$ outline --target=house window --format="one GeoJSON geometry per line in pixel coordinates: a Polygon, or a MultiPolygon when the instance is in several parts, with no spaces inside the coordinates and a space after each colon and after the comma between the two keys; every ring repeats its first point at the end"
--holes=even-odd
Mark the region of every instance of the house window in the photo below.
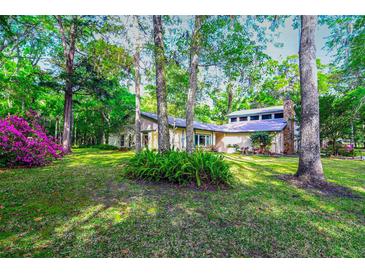
{"type": "Polygon", "coordinates": [[[242,116],[244,117],[239,117],[239,120],[242,121],[247,121],[247,116],[242,116]]]}
{"type": "Polygon", "coordinates": [[[121,135],[120,138],[120,146],[123,147],[125,146],[125,135],[121,135]]]}
{"type": "Polygon", "coordinates": [[[195,146],[200,146],[205,147],[211,145],[212,145],[212,137],[211,135],[199,134],[195,134],[195,139],[194,137],[195,142],[195,146]]]}
{"type": "Polygon", "coordinates": [[[270,114],[264,114],[266,115],[262,115],[262,120],[265,120],[272,119],[272,115],[270,114]]]}
{"type": "Polygon", "coordinates": [[[232,117],[231,120],[231,122],[236,122],[237,121],[237,117],[232,117]]]}
{"type": "Polygon", "coordinates": [[[143,140],[143,145],[144,147],[148,147],[148,142],[149,140],[148,133],[144,133],[143,135],[143,139],[142,142],[143,140]]]}
{"type": "Polygon", "coordinates": [[[282,118],[283,118],[283,113],[275,113],[274,117],[275,119],[282,118]]]}
{"type": "Polygon", "coordinates": [[[250,120],[259,120],[259,115],[253,115],[255,116],[250,116],[250,120]]]}
{"type": "Polygon", "coordinates": [[[132,147],[132,135],[129,135],[128,142],[128,147],[132,147]]]}
{"type": "Polygon", "coordinates": [[[185,143],[186,135],[184,130],[181,135],[181,140],[182,148],[185,148],[185,143]]]}

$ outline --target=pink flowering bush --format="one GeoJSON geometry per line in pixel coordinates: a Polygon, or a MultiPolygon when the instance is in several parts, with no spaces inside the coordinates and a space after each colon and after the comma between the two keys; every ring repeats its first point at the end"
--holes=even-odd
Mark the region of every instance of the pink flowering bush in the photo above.
{"type": "Polygon", "coordinates": [[[38,166],[42,166],[53,160],[63,156],[63,151],[61,146],[56,143],[53,137],[47,136],[45,130],[38,122],[38,117],[35,111],[30,111],[27,113],[28,121],[23,118],[13,115],[9,116],[4,119],[0,119],[0,166],[25,166],[29,167],[38,166]]]}

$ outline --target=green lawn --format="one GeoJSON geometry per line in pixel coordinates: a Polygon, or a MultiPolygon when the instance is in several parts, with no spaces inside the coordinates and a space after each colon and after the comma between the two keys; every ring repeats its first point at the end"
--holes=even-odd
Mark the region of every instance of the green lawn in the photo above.
{"type": "Polygon", "coordinates": [[[325,173],[329,181],[351,188],[362,199],[340,198],[322,196],[297,188],[277,179],[276,175],[296,172],[297,158],[282,158],[229,156],[230,162],[239,182],[233,189],[213,192],[206,192],[155,184],[143,185],[124,179],[122,175],[123,163],[133,154],[114,151],[104,151],[96,149],[78,149],[71,155],[46,167],[30,169],[16,169],[0,170],[0,257],[365,257],[365,162],[323,159],[325,173]]]}

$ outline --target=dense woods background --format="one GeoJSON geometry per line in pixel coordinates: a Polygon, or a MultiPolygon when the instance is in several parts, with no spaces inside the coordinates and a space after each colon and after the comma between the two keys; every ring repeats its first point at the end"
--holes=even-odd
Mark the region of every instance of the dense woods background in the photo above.
{"type": "MultiPolygon", "coordinates": [[[[135,108],[135,83],[141,83],[141,110],[157,112],[155,75],[156,71],[156,46],[152,16],[0,16],[0,118],[13,113],[23,117],[30,108],[41,114],[41,122],[49,132],[60,140],[65,136],[65,116],[68,122],[73,145],[96,144],[106,143],[111,132],[118,131],[121,126],[134,122],[135,108]]],[[[289,56],[282,60],[276,60],[265,53],[268,43],[275,42],[278,27],[283,25],[290,17],[270,16],[206,16],[197,24],[195,17],[162,16],[164,53],[162,59],[166,84],[167,114],[185,118],[188,94],[191,89],[191,68],[195,66],[198,70],[194,112],[196,121],[226,123],[226,114],[239,109],[278,105],[288,95],[295,101],[298,121],[300,123],[300,89],[298,55],[289,56]],[[199,64],[192,64],[193,49],[199,51],[199,64]],[[199,30],[199,36],[195,35],[197,25],[199,30]]],[[[326,49],[333,58],[331,64],[325,65],[317,58],[320,113],[320,137],[335,140],[341,138],[350,140],[358,146],[365,146],[365,65],[365,16],[325,16],[319,18],[319,23],[329,26],[330,34],[327,38],[326,49]]],[[[299,31],[300,19],[295,16],[292,27],[299,31]]]]}

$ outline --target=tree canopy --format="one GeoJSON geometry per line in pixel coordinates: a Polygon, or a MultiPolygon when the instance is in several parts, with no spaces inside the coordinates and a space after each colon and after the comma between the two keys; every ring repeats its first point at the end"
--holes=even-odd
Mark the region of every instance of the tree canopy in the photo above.
{"type": "MultiPolygon", "coordinates": [[[[133,123],[135,104],[134,86],[135,66],[133,59],[137,41],[136,34],[138,29],[140,56],[141,90],[141,111],[157,112],[156,93],[152,16],[139,16],[136,25],[131,16],[78,16],[72,87],[73,97],[72,132],[74,145],[105,143],[110,132],[118,132],[123,125],[133,123]]],[[[298,122],[300,122],[300,91],[298,55],[285,56],[281,59],[274,59],[267,51],[268,43],[277,45],[278,28],[284,24],[288,18],[284,16],[207,16],[202,22],[195,109],[195,119],[203,122],[226,123],[228,113],[240,109],[279,105],[288,94],[295,102],[298,122]]],[[[30,108],[36,111],[42,116],[40,121],[51,134],[60,139],[63,131],[64,96],[66,76],[63,44],[55,16],[0,16],[0,118],[12,113],[23,117],[30,108]]],[[[320,97],[321,139],[349,139],[359,145],[364,145],[365,126],[364,88],[365,70],[365,16],[321,16],[319,22],[330,29],[325,48],[333,61],[329,64],[323,64],[322,60],[317,59],[318,75],[318,86],[320,97]]],[[[189,80],[190,49],[194,27],[194,16],[162,16],[168,115],[185,118],[189,80]]],[[[61,16],[66,34],[70,32],[74,18],[70,16],[61,16]]],[[[299,21],[294,17],[294,28],[298,27],[299,21]]]]}

